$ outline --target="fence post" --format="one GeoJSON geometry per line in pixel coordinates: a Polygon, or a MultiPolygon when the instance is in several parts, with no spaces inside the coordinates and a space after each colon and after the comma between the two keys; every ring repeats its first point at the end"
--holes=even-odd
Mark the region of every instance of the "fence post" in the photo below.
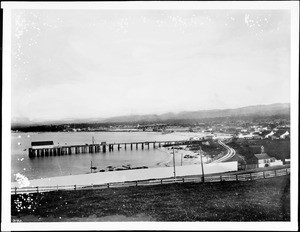
{"type": "Polygon", "coordinates": [[[94,185],[92,183],[92,191],[94,189],[94,185]]]}
{"type": "Polygon", "coordinates": [[[136,182],[136,186],[138,186],[138,181],[134,181],[136,182]]]}
{"type": "Polygon", "coordinates": [[[252,174],[250,172],[250,180],[252,180],[252,174]]]}
{"type": "Polygon", "coordinates": [[[17,194],[17,187],[15,187],[15,194],[17,194]]]}
{"type": "Polygon", "coordinates": [[[222,175],[220,175],[220,180],[222,183],[222,175]]]}
{"type": "Polygon", "coordinates": [[[182,178],[182,182],[184,183],[184,178],[182,178]]]}
{"type": "Polygon", "coordinates": [[[76,190],[76,185],[74,185],[74,190],[76,190]]]}
{"type": "Polygon", "coordinates": [[[39,193],[38,189],[38,185],[36,188],[37,188],[37,193],[39,193]]]}
{"type": "Polygon", "coordinates": [[[57,192],[59,188],[57,184],[57,192]]]}
{"type": "Polygon", "coordinates": [[[107,188],[109,188],[109,183],[107,183],[107,188]]]}
{"type": "Polygon", "coordinates": [[[163,180],[161,178],[161,184],[163,184],[163,180]]]}
{"type": "Polygon", "coordinates": [[[265,178],[265,172],[263,170],[263,178],[265,178]]]}
{"type": "Polygon", "coordinates": [[[236,181],[238,181],[238,175],[236,173],[236,181]]]}

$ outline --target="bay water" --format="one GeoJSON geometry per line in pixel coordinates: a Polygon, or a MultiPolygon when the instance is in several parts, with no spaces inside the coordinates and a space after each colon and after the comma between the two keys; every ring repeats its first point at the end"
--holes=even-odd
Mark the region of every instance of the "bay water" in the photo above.
{"type": "MultiPolygon", "coordinates": [[[[93,166],[97,167],[96,171],[104,169],[108,166],[119,167],[130,164],[132,167],[145,166],[149,168],[158,167],[163,163],[170,160],[170,155],[158,148],[158,143],[155,150],[151,143],[149,150],[147,145],[142,149],[140,144],[137,151],[134,143],[132,151],[128,145],[125,151],[124,144],[118,152],[117,146],[114,147],[114,151],[108,152],[108,148],[105,154],[101,151],[97,153],[91,153],[77,154],[58,156],[50,156],[29,158],[27,149],[31,147],[31,142],[36,141],[53,141],[55,146],[92,144],[93,138],[95,143],[105,142],[110,143],[159,141],[186,140],[193,136],[205,136],[201,133],[177,132],[169,134],[164,134],[157,132],[54,132],[32,133],[11,133],[11,182],[15,181],[17,173],[24,175],[30,180],[50,177],[90,173],[90,166],[92,161],[93,166]]],[[[180,162],[177,157],[176,164],[180,162]]]]}

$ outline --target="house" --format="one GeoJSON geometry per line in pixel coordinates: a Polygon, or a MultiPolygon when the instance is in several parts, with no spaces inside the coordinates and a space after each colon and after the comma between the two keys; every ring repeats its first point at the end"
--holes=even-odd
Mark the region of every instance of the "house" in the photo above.
{"type": "Polygon", "coordinates": [[[283,139],[287,138],[289,136],[289,132],[287,130],[284,134],[280,135],[280,138],[283,139]]]}
{"type": "Polygon", "coordinates": [[[271,140],[278,139],[280,138],[274,135],[272,135],[267,138],[270,138],[271,140]]]}
{"type": "Polygon", "coordinates": [[[273,157],[271,157],[266,153],[261,153],[259,154],[254,154],[254,158],[255,157],[257,161],[256,162],[258,165],[258,167],[267,167],[272,166],[283,165],[282,161],[281,160],[277,160],[273,157]]]}
{"type": "Polygon", "coordinates": [[[54,145],[53,141],[37,141],[35,142],[31,142],[31,148],[34,149],[40,149],[53,148],[54,146],[54,145]]]}
{"type": "Polygon", "coordinates": [[[259,135],[253,135],[253,139],[261,139],[263,138],[259,135]]]}
{"type": "Polygon", "coordinates": [[[195,137],[190,137],[190,139],[188,140],[193,141],[199,141],[201,139],[199,137],[193,136],[195,137]]]}
{"type": "Polygon", "coordinates": [[[207,140],[206,142],[202,142],[203,145],[205,145],[209,146],[210,144],[207,140]]]}
{"type": "Polygon", "coordinates": [[[270,133],[265,136],[265,138],[268,138],[274,135],[275,134],[272,130],[270,133]]]}
{"type": "Polygon", "coordinates": [[[215,136],[212,134],[208,134],[210,135],[205,135],[205,139],[213,139],[215,136]]]}

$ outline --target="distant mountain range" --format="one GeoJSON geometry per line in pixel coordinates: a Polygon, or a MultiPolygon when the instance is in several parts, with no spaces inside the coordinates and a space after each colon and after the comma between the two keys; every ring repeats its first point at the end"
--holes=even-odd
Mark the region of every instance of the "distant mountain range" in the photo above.
{"type": "Polygon", "coordinates": [[[155,122],[171,120],[194,120],[208,118],[236,117],[249,116],[261,116],[284,115],[290,115],[290,103],[274,103],[276,104],[264,105],[260,105],[250,106],[233,109],[217,109],[211,110],[189,111],[184,111],[176,114],[174,113],[169,113],[158,115],[154,114],[142,115],[134,115],[113,117],[102,120],[101,122],[110,122],[114,123],[119,122],[146,122],[148,121],[155,122]]]}
{"type": "Polygon", "coordinates": [[[219,109],[209,110],[189,111],[185,111],[178,113],[169,113],[157,115],[158,114],[136,115],[129,115],[121,116],[106,118],[107,119],[100,118],[78,119],[68,119],[52,121],[42,122],[34,122],[27,120],[22,119],[22,120],[18,119],[12,120],[12,125],[31,124],[31,125],[38,124],[52,124],[75,123],[121,123],[144,122],[164,122],[170,120],[195,120],[212,118],[224,118],[250,116],[262,116],[285,115],[290,115],[290,103],[274,103],[276,104],[264,105],[257,105],[238,108],[232,109],[219,109]]]}

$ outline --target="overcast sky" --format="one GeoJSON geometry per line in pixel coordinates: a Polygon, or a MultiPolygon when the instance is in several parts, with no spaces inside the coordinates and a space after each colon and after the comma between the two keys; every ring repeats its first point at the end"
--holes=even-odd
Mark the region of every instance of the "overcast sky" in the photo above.
{"type": "Polygon", "coordinates": [[[290,102],[290,12],[281,10],[151,10],[12,10],[12,118],[27,118],[31,120],[54,120],[68,118],[80,118],[105,117],[135,114],[156,114],[195,110],[231,108],[260,104],[269,104],[279,102],[290,102]]]}

